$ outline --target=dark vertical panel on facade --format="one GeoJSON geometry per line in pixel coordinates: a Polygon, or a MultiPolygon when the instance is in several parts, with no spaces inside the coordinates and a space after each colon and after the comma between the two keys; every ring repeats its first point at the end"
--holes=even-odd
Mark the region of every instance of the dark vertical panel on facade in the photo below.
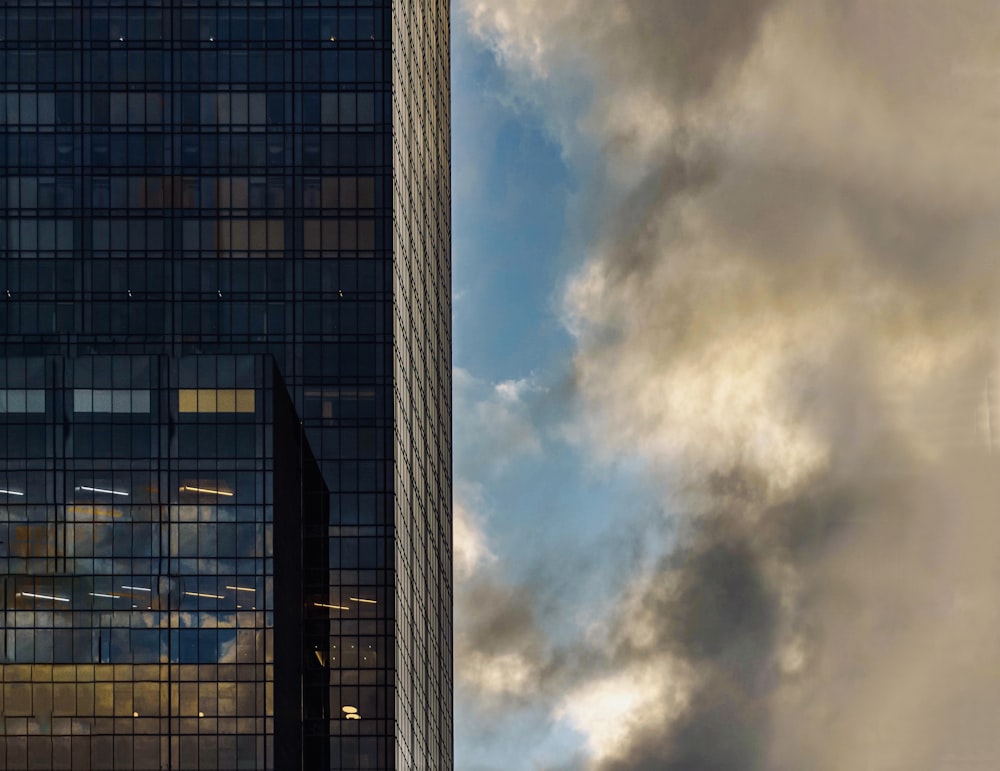
{"type": "MultiPolygon", "coordinates": [[[[276,689],[274,699],[275,742],[274,761],[277,768],[302,769],[303,743],[302,720],[303,621],[304,597],[302,584],[303,568],[302,510],[303,504],[303,487],[301,483],[301,472],[308,449],[304,444],[298,419],[287,395],[275,389],[272,403],[275,457],[274,464],[274,502],[275,650],[274,660],[276,689]]],[[[281,377],[275,372],[276,381],[281,377]]]]}

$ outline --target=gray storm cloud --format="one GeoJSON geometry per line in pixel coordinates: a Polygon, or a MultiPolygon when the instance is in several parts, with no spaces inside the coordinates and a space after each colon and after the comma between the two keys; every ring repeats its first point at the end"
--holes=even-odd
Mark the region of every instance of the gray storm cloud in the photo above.
{"type": "Polygon", "coordinates": [[[587,257],[568,282],[562,307],[577,344],[573,378],[581,407],[577,435],[599,458],[638,457],[670,499],[686,510],[676,548],[653,569],[637,576],[606,624],[603,666],[572,683],[555,713],[589,735],[593,768],[736,771],[993,769],[1000,766],[1000,749],[990,718],[1000,713],[1000,531],[995,457],[980,422],[984,385],[994,366],[1000,272],[1000,5],[984,0],[549,0],[467,0],[464,12],[522,86],[545,104],[570,160],[599,152],[590,205],[598,223],[587,257]],[[587,82],[588,107],[558,97],[561,83],[587,82]],[[622,715],[609,724],[609,703],[622,715]]]}

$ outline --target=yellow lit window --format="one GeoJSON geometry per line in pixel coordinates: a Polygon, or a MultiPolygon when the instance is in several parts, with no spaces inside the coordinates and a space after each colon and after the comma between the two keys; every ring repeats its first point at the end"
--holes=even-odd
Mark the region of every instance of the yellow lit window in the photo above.
{"type": "Polygon", "coordinates": [[[186,413],[197,412],[197,391],[188,389],[179,391],[179,412],[186,413]]]}
{"type": "Polygon", "coordinates": [[[236,412],[236,394],[235,390],[220,390],[215,393],[216,403],[216,412],[236,412]]]}
{"type": "Polygon", "coordinates": [[[255,392],[250,389],[239,389],[235,391],[236,397],[236,405],[235,403],[236,412],[245,413],[251,413],[255,412],[255,392]]]}
{"type": "Polygon", "coordinates": [[[178,408],[180,413],[255,413],[255,392],[251,389],[180,389],[178,399],[178,408]]]}
{"type": "Polygon", "coordinates": [[[214,413],[219,411],[218,406],[217,391],[214,389],[199,389],[196,391],[197,397],[198,412],[207,412],[214,413]]]}

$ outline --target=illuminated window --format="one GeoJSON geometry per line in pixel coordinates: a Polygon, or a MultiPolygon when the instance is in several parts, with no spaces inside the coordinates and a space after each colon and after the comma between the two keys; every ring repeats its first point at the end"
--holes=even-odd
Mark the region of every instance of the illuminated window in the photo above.
{"type": "Polygon", "coordinates": [[[255,409],[255,392],[251,389],[180,389],[179,394],[179,412],[184,413],[253,413],[255,409]]]}
{"type": "Polygon", "coordinates": [[[9,389],[0,391],[0,413],[45,413],[45,390],[38,390],[9,389]]]}
{"type": "Polygon", "coordinates": [[[101,389],[74,389],[74,413],[139,413],[146,414],[150,413],[150,394],[149,390],[101,389]]]}

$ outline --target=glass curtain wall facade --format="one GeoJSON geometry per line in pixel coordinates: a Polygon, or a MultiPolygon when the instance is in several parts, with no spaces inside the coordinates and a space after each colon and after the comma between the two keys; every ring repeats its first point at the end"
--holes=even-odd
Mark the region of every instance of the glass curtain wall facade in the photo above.
{"type": "Polygon", "coordinates": [[[0,645],[0,765],[10,768],[218,768],[443,769],[451,761],[450,271],[448,121],[448,6],[445,0],[11,0],[0,9],[0,432],[0,582],[4,631],[0,645]]]}

